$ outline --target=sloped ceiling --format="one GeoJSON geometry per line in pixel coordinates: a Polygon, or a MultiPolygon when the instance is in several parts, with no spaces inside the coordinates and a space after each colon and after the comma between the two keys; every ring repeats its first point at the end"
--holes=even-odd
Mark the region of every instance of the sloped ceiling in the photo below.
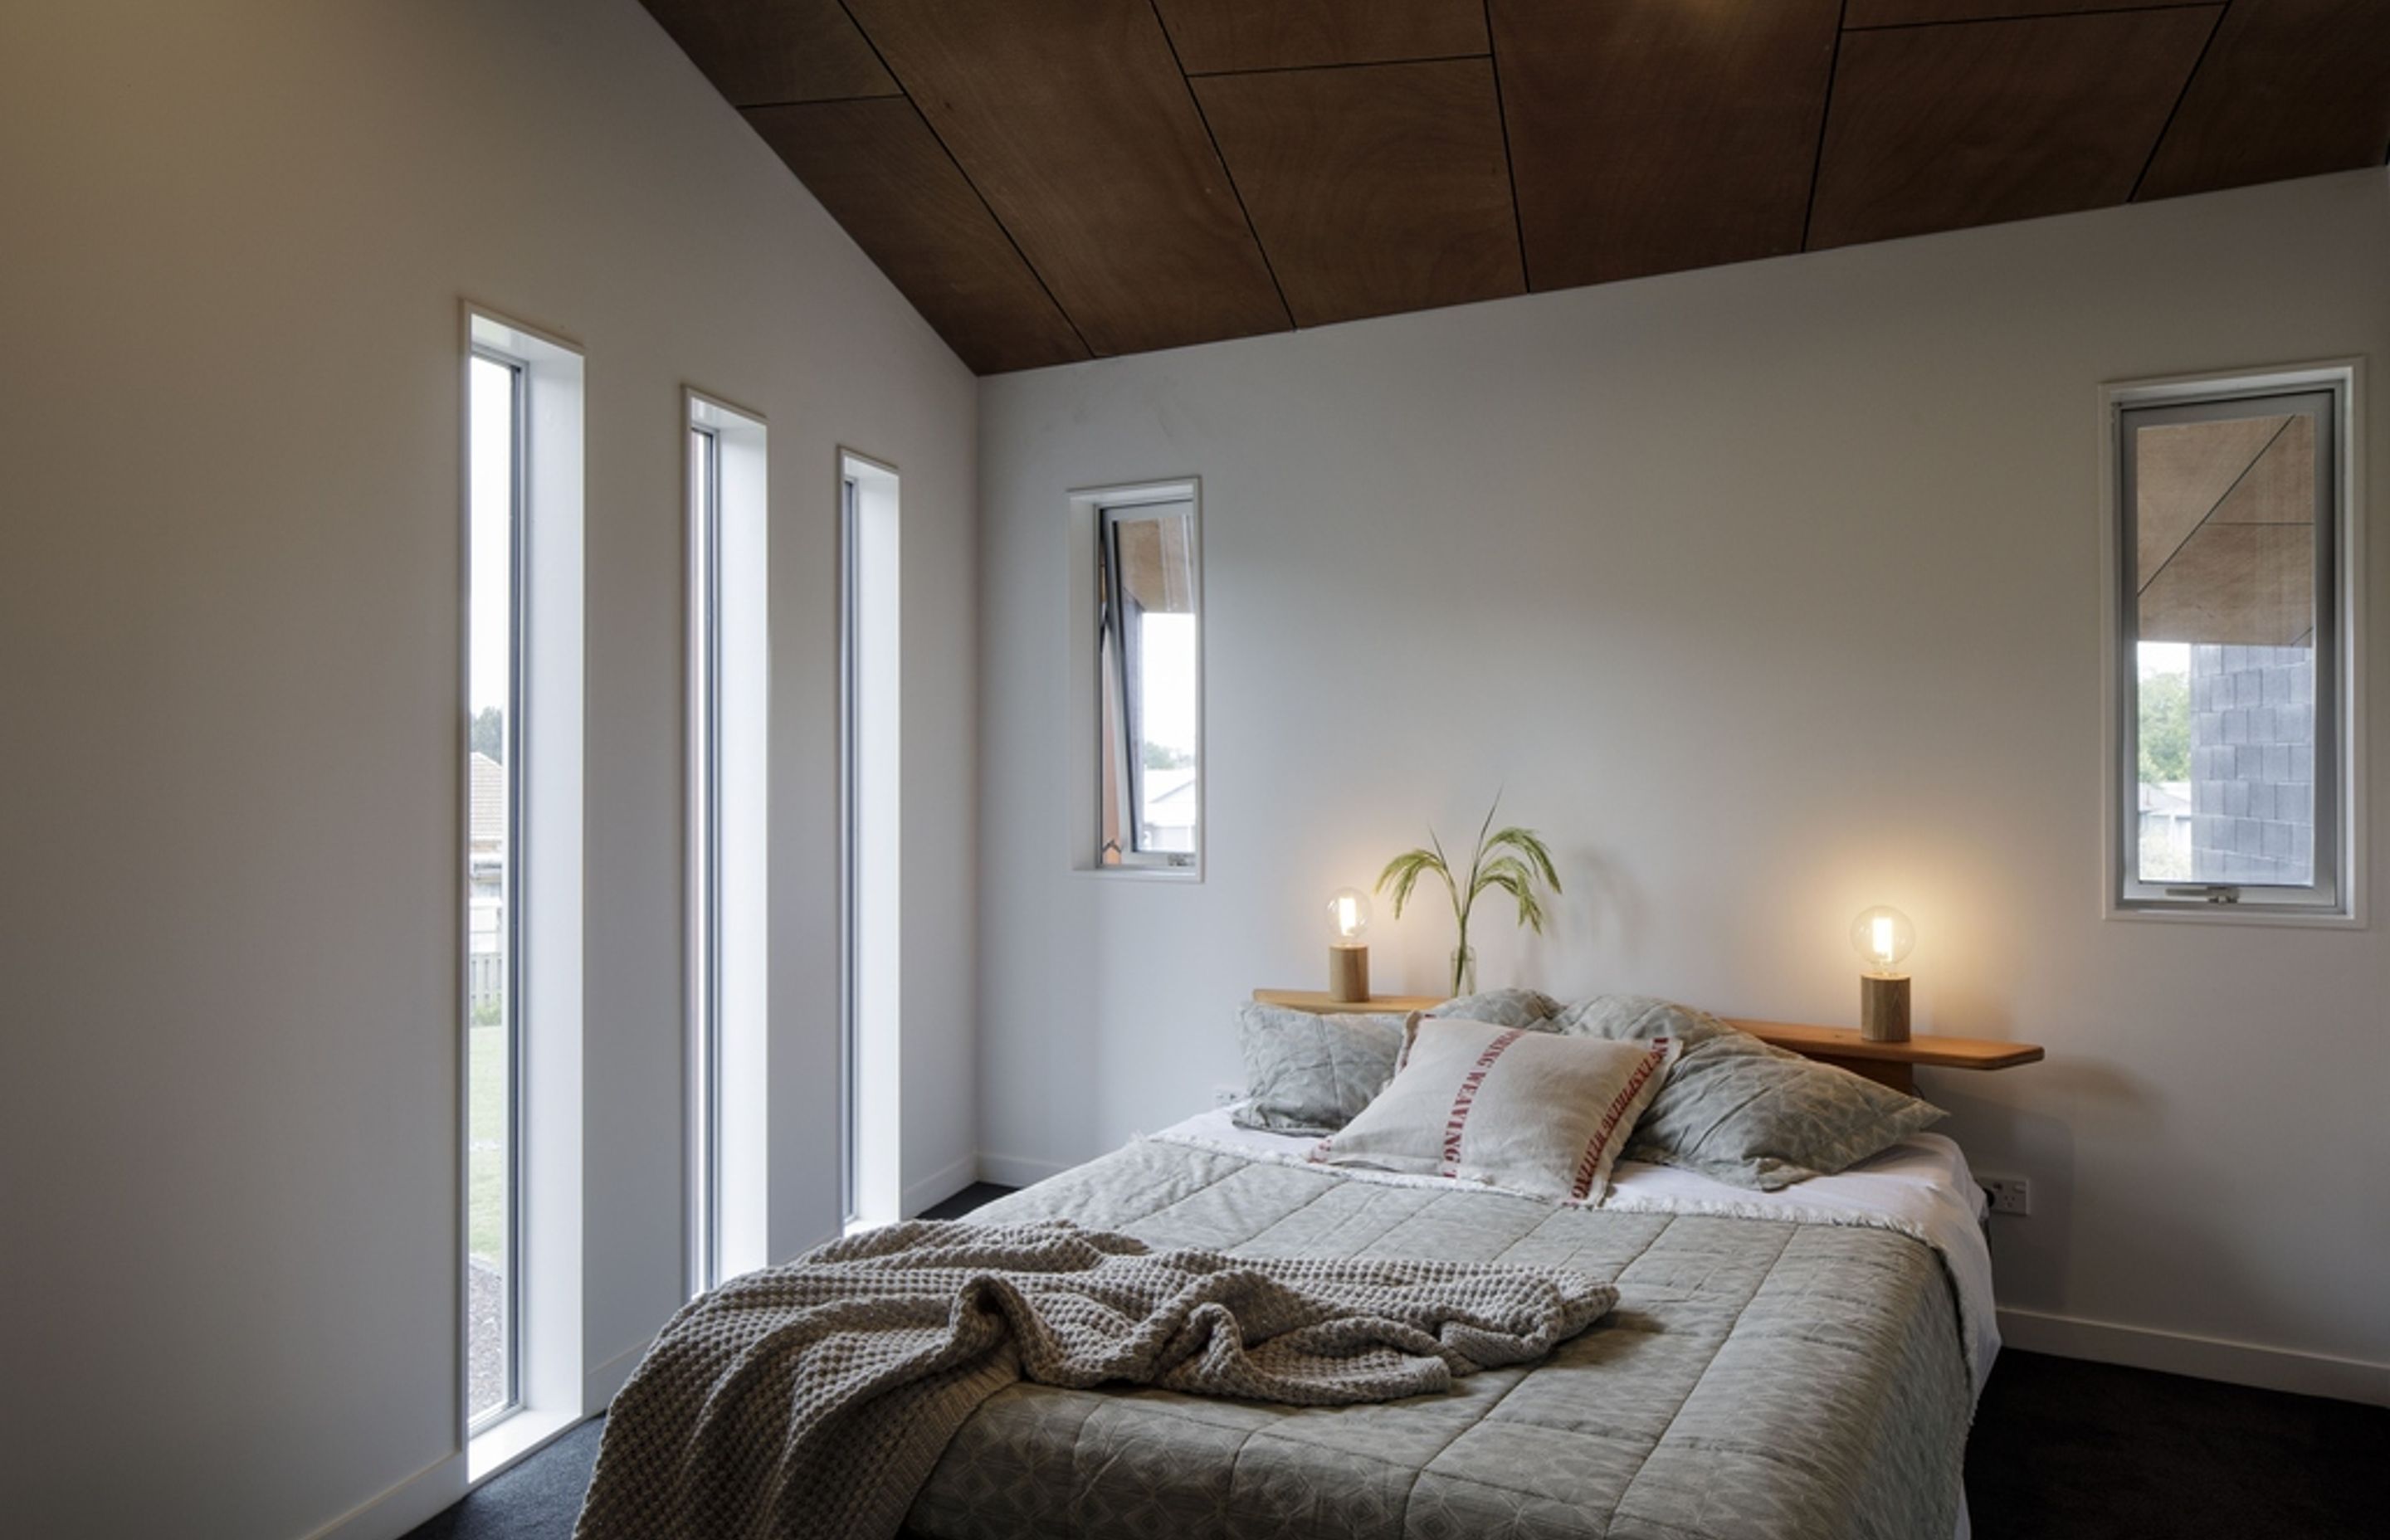
{"type": "Polygon", "coordinates": [[[644,0],[675,39],[975,371],[993,373],[2382,164],[2390,154],[2390,0],[644,0]]]}

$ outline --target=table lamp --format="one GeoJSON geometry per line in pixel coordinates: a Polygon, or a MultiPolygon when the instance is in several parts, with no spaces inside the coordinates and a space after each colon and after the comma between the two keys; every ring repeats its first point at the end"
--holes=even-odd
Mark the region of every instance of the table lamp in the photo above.
{"type": "Polygon", "coordinates": [[[1328,903],[1331,937],[1329,952],[1329,995],[1337,1003],[1360,1003],[1369,998],[1368,955],[1365,937],[1370,919],[1369,899],[1356,889],[1345,888],[1336,892],[1328,903]]]}
{"type": "Polygon", "coordinates": [[[1883,1043],[1908,1042],[1910,1035],[1910,978],[1897,968],[1914,947],[1916,936],[1911,921],[1897,910],[1879,905],[1862,912],[1851,925],[1851,943],[1866,966],[1861,980],[1861,1040],[1883,1043]]]}

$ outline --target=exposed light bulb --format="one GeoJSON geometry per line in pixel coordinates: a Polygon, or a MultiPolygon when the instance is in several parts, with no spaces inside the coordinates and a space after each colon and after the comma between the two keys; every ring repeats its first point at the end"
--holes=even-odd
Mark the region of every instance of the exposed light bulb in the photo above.
{"type": "Polygon", "coordinates": [[[1905,915],[1887,906],[1876,906],[1862,913],[1853,922],[1850,936],[1852,945],[1870,972],[1890,977],[1914,948],[1916,936],[1913,925],[1905,915]]]}
{"type": "Polygon", "coordinates": [[[1329,902],[1328,909],[1333,939],[1338,945],[1360,945],[1370,922],[1370,906],[1367,896],[1353,888],[1339,890],[1329,902]]]}

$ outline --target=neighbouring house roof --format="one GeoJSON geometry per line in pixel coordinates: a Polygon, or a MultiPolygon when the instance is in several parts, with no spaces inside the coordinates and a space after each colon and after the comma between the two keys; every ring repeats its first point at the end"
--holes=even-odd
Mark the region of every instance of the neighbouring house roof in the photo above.
{"type": "Polygon", "coordinates": [[[495,849],[504,843],[507,819],[507,785],[503,766],[483,753],[475,751],[469,755],[470,783],[469,841],[475,848],[495,849]]]}
{"type": "Polygon", "coordinates": [[[1147,769],[1143,777],[1145,820],[1149,825],[1175,827],[1192,824],[1194,820],[1196,771],[1192,767],[1168,770],[1147,769]]]}

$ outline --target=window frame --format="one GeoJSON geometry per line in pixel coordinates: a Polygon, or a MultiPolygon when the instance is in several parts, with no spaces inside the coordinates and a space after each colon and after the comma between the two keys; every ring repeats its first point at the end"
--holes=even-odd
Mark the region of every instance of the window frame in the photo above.
{"type": "MultiPolygon", "coordinates": [[[[520,366],[514,631],[520,700],[513,729],[518,816],[511,853],[521,899],[514,905],[517,994],[511,1136],[513,1299],[511,1411],[471,1416],[469,1252],[471,1201],[469,1154],[470,1056],[456,1054],[456,1280],[457,1307],[456,1428],[468,1485],[478,1484],[584,1418],[593,1392],[581,1325],[586,1255],[583,1225],[586,624],[585,353],[567,337],[518,321],[468,296],[459,301],[459,530],[469,539],[472,487],[470,374],[477,347],[520,366]]],[[[458,700],[470,701],[470,564],[457,562],[458,700]]],[[[459,804],[456,848],[469,853],[470,798],[459,804]]],[[[469,932],[469,892],[458,885],[456,932],[469,932]]],[[[471,967],[460,945],[457,1000],[466,1000],[471,967]]],[[[469,756],[459,752],[459,776],[469,790],[469,756]]]]}
{"type": "Polygon", "coordinates": [[[1204,874],[1208,845],[1208,724],[1205,661],[1209,638],[1205,617],[1201,479],[1188,478],[1072,490],[1073,532],[1072,677],[1080,704],[1072,715],[1073,799],[1071,866],[1077,871],[1120,879],[1201,882],[1204,874]],[[1116,725],[1127,793],[1137,804],[1143,776],[1129,698],[1135,652],[1125,633],[1125,611],[1110,600],[1120,589],[1113,525],[1122,518],[1183,504],[1186,517],[1194,619],[1195,833],[1191,852],[1149,852],[1136,849],[1135,814],[1123,819],[1132,837],[1117,862],[1105,862],[1103,761],[1107,732],[1106,651],[1119,660],[1121,698],[1116,725]]]}
{"type": "MultiPolygon", "coordinates": [[[[1104,634],[1099,639],[1099,689],[1117,691],[1117,699],[1099,701],[1099,719],[1112,721],[1118,740],[1111,746],[1119,755],[1127,813],[1119,820],[1129,843],[1119,852],[1117,865],[1162,870],[1180,870],[1195,865],[1194,852],[1149,851],[1141,847],[1145,768],[1142,753],[1142,636],[1127,623],[1132,615],[1122,576],[1117,530],[1120,523],[1150,515],[1153,509],[1179,507],[1181,499],[1146,502],[1110,502],[1098,506],[1098,558],[1103,579],[1098,619],[1104,634]],[[1109,679],[1104,665],[1107,655],[1112,670],[1109,679]]],[[[1200,651],[1201,618],[1199,579],[1194,610],[1200,651]]],[[[1198,731],[1197,795],[1201,798],[1201,735],[1198,731]]],[[[1184,502],[1191,541],[1193,505],[1190,497],[1184,502]]],[[[1105,851],[1099,810],[1099,861],[1105,851]]]]}
{"type": "Polygon", "coordinates": [[[2102,907],[2107,918],[2360,928],[2364,925],[2363,523],[2361,362],[2353,360],[2102,385],[2103,776],[2102,907]],[[2316,557],[2315,841],[2312,880],[2304,886],[2251,883],[2143,882],[2139,876],[2139,621],[2136,466],[2128,437],[2138,428],[2246,415],[2249,403],[2328,397],[2317,415],[2319,461],[2329,480],[2318,509],[2316,557]]]}
{"type": "Polygon", "coordinates": [[[721,1113],[722,887],[718,858],[721,842],[721,641],[722,444],[719,430],[696,420],[698,396],[687,391],[690,420],[685,425],[691,571],[689,830],[689,920],[688,956],[691,1022],[690,1158],[695,1188],[690,1201],[689,1286],[692,1298],[721,1282],[721,1113]]]}
{"type": "Polygon", "coordinates": [[[904,536],[902,471],[895,463],[841,444],[837,461],[841,574],[839,765],[840,808],[840,1089],[842,1226],[845,1233],[903,1218],[904,828],[904,536]]]}
{"type": "MultiPolygon", "coordinates": [[[[468,1418],[467,1437],[475,1437],[524,1409],[523,1363],[524,1244],[523,1229],[526,976],[524,893],[528,842],[525,798],[530,621],[529,561],[531,361],[484,340],[472,340],[468,358],[506,368],[510,378],[509,451],[508,680],[504,729],[507,834],[500,889],[503,918],[497,931],[505,952],[506,1158],[506,1273],[503,1289],[505,1393],[497,1405],[468,1418]]],[[[471,887],[469,725],[466,762],[466,887],[471,887]]],[[[469,685],[472,627],[469,607],[464,627],[467,677],[469,685]]],[[[460,1004],[461,1022],[470,1031],[470,985],[460,1004]]],[[[470,550],[472,509],[467,499],[467,550],[470,550]]],[[[469,565],[466,590],[469,607],[471,582],[469,565]]],[[[469,956],[469,930],[463,942],[469,956]]]]}
{"type": "Polygon", "coordinates": [[[857,914],[858,740],[860,643],[858,635],[860,485],[851,454],[841,454],[838,481],[840,562],[838,832],[839,884],[839,1082],[841,1231],[854,1228],[860,1216],[858,1137],[860,1058],[858,999],[860,928],[857,914]]]}
{"type": "Polygon", "coordinates": [[[763,415],[706,390],[684,384],[680,422],[685,569],[684,988],[686,1015],[686,1284],[692,1297],[768,1262],[770,1162],[768,1147],[770,602],[769,424],[763,415]]]}

